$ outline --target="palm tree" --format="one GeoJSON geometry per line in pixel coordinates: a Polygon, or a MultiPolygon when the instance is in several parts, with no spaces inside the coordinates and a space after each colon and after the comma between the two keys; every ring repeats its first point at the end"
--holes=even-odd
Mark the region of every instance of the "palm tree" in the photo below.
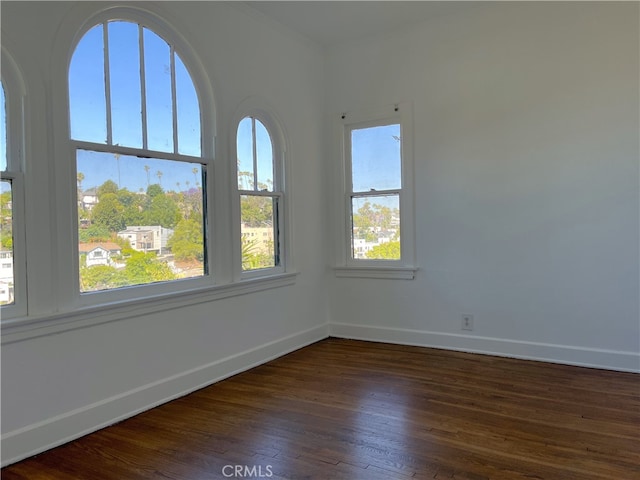
{"type": "Polygon", "coordinates": [[[198,181],[197,177],[198,171],[199,171],[197,167],[194,167],[192,170],[193,175],[194,173],[194,181],[196,185],[197,187],[198,185],[198,181]]]}
{"type": "Polygon", "coordinates": [[[159,185],[161,185],[161,179],[163,175],[163,172],[159,170],[156,173],[157,178],[158,176],[159,185]]]}
{"type": "Polygon", "coordinates": [[[150,176],[149,171],[150,173],[150,168],[148,165],[144,165],[144,169],[146,173],[147,177],[147,189],[150,185],[150,176]]]}
{"type": "Polygon", "coordinates": [[[118,177],[118,189],[120,189],[121,182],[120,169],[120,158],[121,154],[119,153],[114,153],[114,157],[115,157],[117,163],[118,177]]]}

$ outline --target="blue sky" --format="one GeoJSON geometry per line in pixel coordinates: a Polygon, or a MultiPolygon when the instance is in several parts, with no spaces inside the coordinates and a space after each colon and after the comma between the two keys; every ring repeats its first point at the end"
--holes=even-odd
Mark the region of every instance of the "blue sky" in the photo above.
{"type": "Polygon", "coordinates": [[[401,145],[399,140],[401,133],[399,124],[387,125],[351,130],[352,181],[353,192],[368,192],[372,189],[379,190],[401,189],[401,145]]]}
{"type": "Polygon", "coordinates": [[[113,154],[100,152],[79,150],[77,157],[77,170],[85,176],[81,184],[82,189],[85,190],[102,185],[106,180],[112,180],[121,188],[125,188],[133,192],[146,191],[148,184],[160,184],[165,191],[183,191],[196,187],[196,183],[202,184],[201,164],[165,160],[133,157],[122,155],[117,159],[113,154]],[[157,175],[159,171],[163,173],[159,179],[157,175]],[[145,166],[149,167],[148,176],[145,166]],[[194,167],[198,172],[193,173],[194,167]]]}
{"type": "MultiPolygon", "coordinates": [[[[143,148],[142,101],[145,97],[148,149],[165,152],[173,152],[173,121],[171,85],[171,54],[169,45],[160,37],[148,29],[143,29],[142,41],[144,61],[141,61],[138,25],[130,22],[110,22],[108,26],[109,76],[113,144],[135,148],[143,148]],[[141,62],[144,70],[144,95],[141,88],[141,62]]],[[[105,90],[104,43],[104,30],[101,24],[87,32],[77,46],[70,65],[69,80],[71,135],[72,139],[107,144],[107,104],[105,90]]],[[[200,168],[199,164],[184,164],[180,162],[122,156],[117,160],[113,154],[108,154],[79,150],[77,156],[77,171],[85,175],[81,187],[85,189],[101,185],[107,180],[113,180],[121,187],[133,191],[146,190],[148,180],[144,165],[150,166],[150,183],[159,183],[167,190],[185,189],[194,186],[193,168],[200,168]],[[160,182],[156,174],[157,170],[163,173],[160,182]]],[[[177,53],[173,56],[175,65],[178,153],[194,156],[200,156],[200,115],[197,94],[187,69],[177,53]]],[[[258,182],[271,185],[273,181],[273,151],[269,133],[261,122],[256,121],[256,149],[258,182]]],[[[246,117],[239,125],[237,140],[239,170],[254,175],[252,121],[246,117]]],[[[250,188],[245,176],[241,188],[250,188]]]]}
{"type": "MultiPolygon", "coordinates": [[[[144,61],[141,69],[141,61],[138,25],[130,22],[110,22],[108,26],[109,74],[112,132],[112,144],[135,148],[143,148],[142,98],[146,109],[148,150],[174,152],[173,108],[171,79],[171,54],[169,45],[159,36],[145,28],[142,37],[144,61]],[[141,86],[141,70],[144,72],[144,97],[141,86]]],[[[71,135],[74,139],[103,144],[107,144],[107,107],[105,84],[103,25],[98,25],[87,32],[77,46],[70,65],[69,84],[71,135]]],[[[97,186],[109,179],[132,191],[146,190],[148,180],[144,165],[150,166],[151,183],[158,183],[157,171],[164,172],[160,182],[166,189],[186,188],[187,181],[194,187],[192,168],[200,166],[177,162],[121,156],[118,163],[113,155],[79,150],[77,155],[78,169],[85,177],[83,188],[97,186]]],[[[200,157],[200,114],[197,93],[186,68],[177,53],[173,57],[175,64],[176,102],[178,153],[200,157]]]]}

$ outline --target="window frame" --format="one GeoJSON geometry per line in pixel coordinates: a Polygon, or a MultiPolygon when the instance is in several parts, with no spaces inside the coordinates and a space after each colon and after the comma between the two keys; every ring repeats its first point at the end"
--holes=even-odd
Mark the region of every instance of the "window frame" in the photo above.
{"type": "MultiPolygon", "coordinates": [[[[232,239],[235,221],[229,205],[233,205],[234,198],[230,175],[235,176],[217,140],[217,113],[212,81],[198,55],[187,40],[188,30],[158,4],[115,6],[100,6],[90,2],[74,5],[63,20],[53,42],[50,63],[50,85],[41,85],[37,81],[42,72],[26,58],[24,67],[34,81],[29,97],[25,97],[25,131],[42,140],[30,144],[25,136],[27,169],[16,176],[24,179],[24,211],[13,213],[23,220],[23,262],[30,260],[24,271],[25,295],[24,309],[10,317],[3,311],[1,345],[117,321],[125,320],[237,296],[295,285],[297,274],[291,267],[291,252],[286,248],[284,260],[288,271],[254,278],[242,278],[235,274],[233,256],[236,246],[232,239]],[[190,75],[199,98],[201,129],[201,153],[198,163],[208,162],[205,199],[209,276],[82,294],[79,290],[79,271],[76,158],[70,133],[69,72],[70,63],[78,43],[89,29],[108,20],[125,20],[141,24],[174,45],[190,75]],[[45,209],[36,197],[46,193],[49,202],[45,209]],[[43,238],[48,239],[48,248],[43,248],[43,238]]],[[[291,236],[288,230],[283,238],[289,243],[291,236]]],[[[3,47],[12,43],[3,37],[3,47]]],[[[3,57],[3,78],[7,74],[3,57]]],[[[290,206],[285,202],[285,217],[290,206]]],[[[291,221],[284,226],[289,230],[291,221]]]]}
{"type": "MultiPolygon", "coordinates": [[[[73,234],[63,242],[73,245],[72,249],[58,248],[65,265],[58,268],[70,279],[66,287],[62,285],[59,296],[63,304],[73,310],[161,296],[179,292],[187,292],[215,285],[214,274],[217,254],[211,232],[212,215],[209,211],[207,199],[213,196],[214,189],[213,174],[215,159],[215,106],[208,78],[192,47],[170,24],[154,13],[136,7],[118,6],[105,9],[86,19],[75,34],[66,54],[64,74],[64,107],[66,114],[66,122],[64,126],[62,155],[69,159],[69,174],[63,181],[68,187],[71,198],[69,227],[73,234]],[[76,156],[78,149],[168,160],[199,164],[206,172],[203,183],[203,218],[205,259],[204,274],[199,277],[128,286],[98,291],[80,292],[80,262],[78,244],[78,202],[75,194],[76,188],[77,163],[76,156]],[[177,153],[174,143],[174,152],[161,152],[152,150],[76,140],[71,137],[71,119],[69,77],[71,62],[78,46],[87,32],[96,26],[112,21],[127,21],[148,29],[166,41],[180,57],[192,80],[198,99],[200,114],[201,155],[197,157],[177,153]]],[[[174,142],[176,133],[174,124],[174,142]]]]}
{"type": "Polygon", "coordinates": [[[233,117],[231,133],[230,148],[231,170],[233,230],[233,267],[234,277],[236,281],[276,276],[291,271],[290,224],[288,183],[287,142],[280,122],[273,108],[257,97],[250,97],[242,102],[233,117]],[[250,270],[243,270],[242,265],[242,245],[240,200],[242,195],[251,195],[278,198],[278,212],[274,211],[274,243],[277,242],[279,254],[279,263],[273,267],[250,270]],[[263,192],[256,190],[241,190],[238,185],[237,166],[237,136],[240,122],[246,118],[254,118],[263,124],[271,139],[273,162],[273,191],[263,192]]]}
{"type": "Polygon", "coordinates": [[[24,176],[26,165],[26,143],[25,132],[26,90],[20,70],[7,50],[2,45],[0,57],[2,66],[1,78],[4,89],[6,114],[6,126],[7,170],[0,172],[0,177],[11,182],[12,199],[13,269],[14,291],[14,300],[12,304],[0,306],[1,315],[2,319],[10,319],[26,315],[28,311],[28,305],[26,239],[25,197],[24,176]]]}
{"type": "Polygon", "coordinates": [[[339,114],[335,123],[337,152],[339,170],[338,175],[341,192],[336,206],[338,222],[337,261],[334,270],[337,277],[381,278],[396,279],[413,279],[418,268],[415,264],[415,228],[413,178],[413,107],[410,101],[360,112],[344,112],[339,114]],[[353,191],[352,180],[351,134],[353,130],[400,124],[401,160],[401,184],[399,188],[368,191],[353,191]],[[386,195],[397,195],[399,200],[400,220],[400,236],[401,258],[397,260],[381,259],[359,259],[353,257],[352,228],[352,202],[354,198],[386,195]]]}

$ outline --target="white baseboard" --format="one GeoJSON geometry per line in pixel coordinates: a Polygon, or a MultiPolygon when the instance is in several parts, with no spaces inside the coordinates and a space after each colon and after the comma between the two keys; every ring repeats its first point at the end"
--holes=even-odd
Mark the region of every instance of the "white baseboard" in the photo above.
{"type": "Polygon", "coordinates": [[[9,432],[2,436],[2,467],[73,440],[209,385],[328,337],[328,325],[322,325],[246,351],[143,386],[37,423],[9,432]]]}
{"type": "Polygon", "coordinates": [[[329,328],[330,336],[344,338],[428,347],[540,361],[628,372],[640,372],[640,352],[619,351],[550,344],[457,334],[453,334],[405,329],[397,329],[338,323],[330,323],[329,328]]]}

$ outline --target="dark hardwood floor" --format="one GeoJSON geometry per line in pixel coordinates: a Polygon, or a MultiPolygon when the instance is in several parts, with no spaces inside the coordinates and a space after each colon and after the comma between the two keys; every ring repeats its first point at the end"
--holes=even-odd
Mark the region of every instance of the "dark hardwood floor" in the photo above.
{"type": "Polygon", "coordinates": [[[236,478],[383,480],[393,479],[484,479],[631,480],[640,478],[640,375],[422,348],[337,339],[327,339],[100,431],[2,470],[2,479],[69,479],[95,480],[162,479],[189,480],[236,478]]]}

